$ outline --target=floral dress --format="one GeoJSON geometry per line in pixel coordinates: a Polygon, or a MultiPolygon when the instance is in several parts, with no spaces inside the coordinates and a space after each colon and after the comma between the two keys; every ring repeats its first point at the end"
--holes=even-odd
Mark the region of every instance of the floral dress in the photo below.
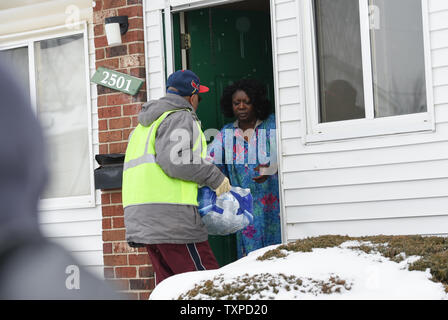
{"type": "Polygon", "coordinates": [[[214,163],[229,179],[232,186],[237,186],[250,189],[253,197],[253,208],[254,222],[236,234],[237,242],[237,254],[240,258],[257,249],[271,245],[281,243],[279,195],[278,175],[275,168],[275,174],[270,175],[265,182],[260,184],[253,181],[252,178],[259,176],[259,172],[254,169],[261,164],[266,165],[276,164],[275,127],[275,117],[273,113],[265,121],[259,121],[248,142],[244,139],[242,130],[237,127],[237,122],[226,124],[208,147],[208,159],[214,163]]]}

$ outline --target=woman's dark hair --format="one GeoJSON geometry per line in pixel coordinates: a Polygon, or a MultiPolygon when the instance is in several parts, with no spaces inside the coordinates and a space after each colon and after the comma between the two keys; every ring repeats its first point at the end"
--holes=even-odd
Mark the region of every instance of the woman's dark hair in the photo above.
{"type": "Polygon", "coordinates": [[[248,96],[252,105],[253,105],[257,118],[261,120],[266,120],[271,112],[271,105],[269,101],[266,96],[266,87],[254,79],[241,79],[233,84],[226,87],[223,92],[220,102],[221,110],[224,116],[228,118],[233,118],[234,116],[232,102],[232,97],[234,93],[241,90],[245,92],[248,96]]]}

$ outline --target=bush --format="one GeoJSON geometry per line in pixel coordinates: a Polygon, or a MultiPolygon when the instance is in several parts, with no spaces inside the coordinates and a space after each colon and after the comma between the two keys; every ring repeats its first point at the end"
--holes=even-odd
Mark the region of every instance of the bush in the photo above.
{"type": "Polygon", "coordinates": [[[442,237],[400,236],[382,236],[359,237],[337,236],[324,236],[300,240],[280,246],[273,250],[268,251],[262,256],[257,259],[262,260],[285,257],[285,251],[302,252],[311,252],[313,248],[327,248],[336,247],[347,241],[371,242],[374,246],[362,245],[355,247],[368,253],[374,251],[379,253],[395,262],[400,262],[407,256],[420,256],[420,259],[410,264],[409,270],[415,270],[424,271],[429,268],[433,279],[431,280],[443,283],[448,293],[448,238],[442,237]]]}
{"type": "MultiPolygon", "coordinates": [[[[348,241],[357,241],[349,248],[361,250],[367,253],[378,253],[389,259],[398,263],[411,256],[417,256],[421,258],[409,264],[408,269],[422,271],[430,270],[433,281],[443,283],[448,294],[448,238],[438,237],[406,236],[388,236],[354,237],[334,235],[317,237],[300,240],[279,246],[275,249],[269,251],[256,259],[260,261],[274,259],[280,259],[288,256],[289,252],[310,252],[316,248],[328,248],[337,247],[348,241]]],[[[196,284],[194,288],[177,298],[179,299],[229,299],[244,300],[253,298],[258,299],[274,299],[280,287],[289,291],[315,294],[331,294],[349,291],[353,284],[332,274],[328,279],[322,281],[309,278],[298,278],[294,276],[286,276],[282,274],[272,274],[265,273],[251,276],[245,274],[227,282],[222,274],[196,284]]]]}

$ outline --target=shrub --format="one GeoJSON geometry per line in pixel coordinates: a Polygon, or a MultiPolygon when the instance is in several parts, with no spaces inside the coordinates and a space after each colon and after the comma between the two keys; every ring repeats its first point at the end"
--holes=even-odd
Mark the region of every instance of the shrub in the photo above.
{"type": "Polygon", "coordinates": [[[302,252],[311,252],[313,248],[327,248],[336,247],[347,241],[371,242],[374,246],[361,245],[357,248],[368,253],[372,251],[378,252],[384,256],[396,262],[400,262],[407,256],[420,256],[420,259],[410,264],[409,270],[415,270],[424,271],[429,268],[432,276],[432,280],[443,283],[448,293],[448,238],[444,237],[403,236],[385,236],[385,235],[365,237],[357,237],[337,236],[324,236],[299,240],[280,246],[276,249],[267,251],[264,255],[257,259],[262,260],[285,257],[285,251],[302,252]]]}

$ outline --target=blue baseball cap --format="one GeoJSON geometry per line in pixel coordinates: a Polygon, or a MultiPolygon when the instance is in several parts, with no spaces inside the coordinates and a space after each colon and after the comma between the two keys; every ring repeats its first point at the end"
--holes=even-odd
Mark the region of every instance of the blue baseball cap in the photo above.
{"type": "Polygon", "coordinates": [[[200,80],[198,76],[193,72],[189,70],[178,70],[169,76],[167,83],[167,92],[175,94],[182,96],[191,96],[195,94],[208,92],[209,88],[200,84],[200,80]],[[169,86],[178,90],[179,91],[168,90],[169,86]]]}

